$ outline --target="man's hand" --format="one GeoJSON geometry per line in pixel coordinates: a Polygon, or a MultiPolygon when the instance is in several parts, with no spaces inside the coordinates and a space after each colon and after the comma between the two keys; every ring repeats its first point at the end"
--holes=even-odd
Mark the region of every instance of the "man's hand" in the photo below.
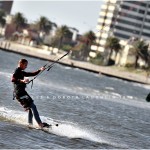
{"type": "Polygon", "coordinates": [[[42,71],[46,69],[45,67],[42,67],[38,70],[42,71]]]}
{"type": "Polygon", "coordinates": [[[30,81],[28,80],[30,79],[26,78],[23,80],[19,80],[19,82],[24,83],[28,83],[30,81]]]}
{"type": "Polygon", "coordinates": [[[27,83],[29,82],[29,79],[27,78],[23,80],[22,81],[22,82],[27,83]]]}

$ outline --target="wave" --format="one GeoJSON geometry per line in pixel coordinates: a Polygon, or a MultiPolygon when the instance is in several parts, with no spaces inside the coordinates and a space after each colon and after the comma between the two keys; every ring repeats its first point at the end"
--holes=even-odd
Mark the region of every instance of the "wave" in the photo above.
{"type": "MultiPolygon", "coordinates": [[[[41,120],[44,122],[48,122],[47,123],[52,125],[52,129],[50,128],[48,132],[52,133],[59,136],[64,136],[70,138],[84,139],[95,142],[102,143],[109,143],[104,140],[103,140],[98,136],[90,132],[89,130],[85,129],[84,129],[78,125],[74,123],[70,122],[55,120],[54,119],[43,116],[41,116],[41,120]],[[58,125],[58,127],[54,125],[57,123],[58,125]]],[[[14,122],[18,124],[25,125],[26,127],[27,123],[27,113],[25,112],[13,110],[11,110],[5,107],[0,107],[0,116],[9,121],[14,122]]],[[[34,119],[33,123],[33,127],[37,128],[38,125],[37,124],[34,119]]]]}

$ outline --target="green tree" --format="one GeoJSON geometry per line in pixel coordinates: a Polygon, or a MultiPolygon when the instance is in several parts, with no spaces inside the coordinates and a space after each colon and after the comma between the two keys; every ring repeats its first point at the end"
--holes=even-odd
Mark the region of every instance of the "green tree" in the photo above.
{"type": "Polygon", "coordinates": [[[0,24],[3,28],[5,26],[6,22],[5,17],[6,15],[4,11],[2,10],[0,10],[0,24]]]}
{"type": "Polygon", "coordinates": [[[62,26],[58,28],[57,27],[56,34],[56,39],[59,39],[58,48],[59,50],[62,46],[62,43],[64,38],[71,38],[72,34],[72,33],[66,25],[64,25],[62,26]]]}
{"type": "Polygon", "coordinates": [[[83,54],[83,50],[85,46],[86,45],[82,43],[84,42],[79,42],[72,48],[72,52],[71,56],[73,59],[82,60],[84,59],[83,54]]]}
{"type": "Polygon", "coordinates": [[[108,61],[112,60],[111,59],[111,57],[114,50],[115,52],[117,57],[117,54],[121,48],[121,46],[119,42],[119,39],[115,37],[109,37],[106,42],[105,47],[106,48],[110,50],[108,57],[108,61]]]}
{"type": "Polygon", "coordinates": [[[22,13],[19,12],[15,14],[13,18],[13,22],[16,26],[16,30],[17,32],[20,28],[21,29],[26,26],[27,22],[27,20],[22,13]]]}
{"type": "Polygon", "coordinates": [[[91,51],[91,46],[95,41],[96,37],[93,31],[89,31],[85,33],[81,39],[81,41],[83,44],[82,49],[83,47],[82,52],[83,56],[83,60],[86,60],[89,55],[90,49],[91,51]]]}
{"type": "Polygon", "coordinates": [[[36,23],[38,31],[39,30],[45,33],[45,34],[49,34],[49,33],[52,29],[53,27],[57,27],[56,23],[51,22],[49,19],[43,16],[42,15],[36,23]]]}
{"type": "Polygon", "coordinates": [[[134,42],[133,45],[133,51],[135,55],[135,68],[139,67],[138,66],[138,62],[139,58],[140,58],[145,61],[145,63],[149,65],[150,53],[149,55],[148,46],[150,45],[146,44],[143,40],[138,40],[134,42]]]}

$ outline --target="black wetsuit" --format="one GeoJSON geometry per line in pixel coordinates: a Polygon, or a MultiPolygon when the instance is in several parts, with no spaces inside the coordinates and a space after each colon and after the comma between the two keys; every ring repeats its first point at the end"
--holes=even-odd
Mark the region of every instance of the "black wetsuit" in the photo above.
{"type": "Polygon", "coordinates": [[[32,99],[28,94],[25,89],[26,87],[26,83],[19,82],[21,81],[19,80],[24,80],[24,77],[35,76],[40,72],[40,70],[33,72],[27,72],[23,71],[19,66],[14,72],[12,77],[12,81],[14,84],[14,95],[16,98],[21,104],[24,108],[26,108],[30,106],[30,105],[33,101],[32,99]]]}
{"type": "Polygon", "coordinates": [[[37,123],[40,124],[42,123],[41,118],[40,120],[39,114],[37,110],[36,106],[33,101],[32,99],[25,90],[26,86],[26,84],[21,82],[20,81],[20,80],[24,80],[24,77],[35,76],[40,72],[40,70],[33,72],[27,72],[23,71],[20,67],[18,67],[13,74],[12,79],[13,84],[14,82],[14,94],[16,98],[25,109],[26,110],[28,110],[28,123],[31,124],[33,123],[33,116],[34,116],[37,123]]]}

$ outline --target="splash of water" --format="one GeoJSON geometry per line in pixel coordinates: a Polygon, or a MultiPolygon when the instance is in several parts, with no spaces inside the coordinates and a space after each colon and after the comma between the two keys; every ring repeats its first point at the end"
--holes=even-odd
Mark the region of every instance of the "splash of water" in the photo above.
{"type": "MultiPolygon", "coordinates": [[[[41,116],[41,120],[48,123],[48,124],[52,124],[52,130],[50,127],[49,132],[60,136],[65,136],[69,138],[79,138],[88,140],[101,143],[104,142],[101,138],[91,133],[87,130],[83,129],[77,125],[76,124],[63,121],[59,121],[59,122],[53,120],[53,119],[43,116],[41,116]],[[54,125],[57,123],[60,125],[58,127],[54,125]]],[[[18,111],[14,110],[10,110],[10,109],[4,107],[0,107],[0,116],[5,118],[10,121],[24,125],[27,125],[27,113],[25,112],[18,111]]],[[[33,124],[33,125],[36,129],[37,125],[37,124],[34,119],[33,124]]]]}
{"type": "MultiPolygon", "coordinates": [[[[54,120],[51,118],[43,116],[40,116],[42,121],[47,122],[47,123],[52,125],[52,128],[50,128],[47,130],[48,132],[59,136],[64,136],[73,139],[83,139],[99,143],[107,144],[115,146],[123,147],[127,147],[125,146],[121,146],[117,144],[112,142],[108,139],[101,138],[102,136],[94,134],[91,130],[90,132],[89,129],[86,129],[74,123],[70,122],[55,120],[54,120]],[[54,125],[57,123],[58,123],[58,126],[54,125]]],[[[11,110],[5,107],[0,107],[0,117],[2,117],[10,121],[14,122],[18,124],[27,125],[27,113],[25,112],[13,110],[11,110]]],[[[38,125],[37,124],[34,119],[33,123],[33,127],[37,128],[38,125]]]]}

